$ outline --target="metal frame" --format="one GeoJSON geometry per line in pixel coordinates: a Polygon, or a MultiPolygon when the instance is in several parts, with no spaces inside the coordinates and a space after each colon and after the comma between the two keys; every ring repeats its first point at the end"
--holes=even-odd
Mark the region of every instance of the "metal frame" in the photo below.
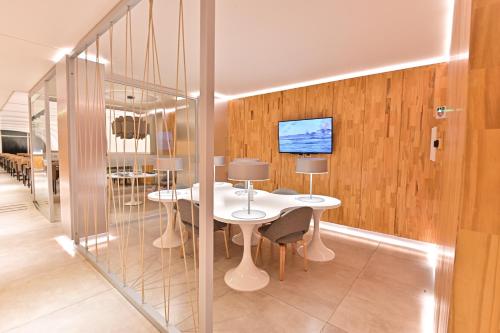
{"type": "Polygon", "coordinates": [[[200,157],[200,210],[199,253],[203,253],[199,259],[199,320],[200,332],[209,333],[213,332],[213,222],[214,180],[213,168],[214,144],[214,109],[215,43],[215,0],[200,0],[200,110],[199,115],[200,133],[199,137],[200,157]]]}

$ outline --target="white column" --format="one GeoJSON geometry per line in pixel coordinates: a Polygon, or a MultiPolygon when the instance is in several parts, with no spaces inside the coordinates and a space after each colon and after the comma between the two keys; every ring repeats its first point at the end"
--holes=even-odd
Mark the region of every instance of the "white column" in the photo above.
{"type": "Polygon", "coordinates": [[[203,333],[211,333],[213,328],[213,206],[213,199],[214,177],[213,173],[214,137],[214,75],[215,53],[215,0],[200,0],[200,98],[198,114],[199,133],[200,171],[200,214],[199,251],[200,255],[199,272],[199,331],[203,333]]]}

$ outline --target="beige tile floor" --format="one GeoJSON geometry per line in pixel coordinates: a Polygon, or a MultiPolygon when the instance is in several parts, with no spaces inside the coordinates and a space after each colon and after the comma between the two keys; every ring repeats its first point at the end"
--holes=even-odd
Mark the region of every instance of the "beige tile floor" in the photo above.
{"type": "Polygon", "coordinates": [[[156,332],[153,326],[128,303],[124,298],[109,285],[105,279],[77,254],[71,255],[64,250],[55,239],[63,233],[59,225],[50,223],[32,206],[29,190],[2,171],[0,177],[0,332],[156,332]]]}
{"type": "MultiPolygon", "coordinates": [[[[221,332],[410,332],[430,332],[433,312],[433,270],[424,254],[371,241],[323,231],[324,242],[336,252],[336,260],[326,263],[311,262],[307,273],[302,270],[302,257],[287,251],[286,280],[281,283],[278,278],[278,249],[265,241],[259,265],[271,275],[269,286],[257,292],[245,293],[232,290],[224,282],[224,272],[240,263],[242,247],[231,245],[231,259],[225,259],[222,233],[215,234],[214,289],[214,332],[221,332]]],[[[6,222],[0,214],[0,271],[3,275],[0,290],[0,318],[10,318],[6,321],[0,319],[0,331],[15,327],[15,331],[32,332],[44,327],[52,331],[83,331],[89,328],[89,323],[99,331],[143,332],[154,329],[92,269],[77,256],[68,256],[52,239],[61,232],[59,227],[47,223],[32,209],[14,215],[15,221],[6,222]],[[18,255],[14,258],[5,251],[13,247],[18,255]]],[[[125,284],[140,293],[144,282],[144,300],[164,316],[166,311],[170,322],[183,331],[192,332],[194,327],[191,300],[195,297],[192,242],[191,237],[186,246],[186,261],[180,258],[178,249],[163,250],[164,271],[161,264],[161,252],[150,244],[159,236],[158,205],[147,201],[144,234],[144,257],[141,256],[141,231],[132,213],[127,242],[125,284]]],[[[125,238],[119,234],[115,224],[110,229],[115,239],[111,241],[108,249],[105,243],[99,245],[98,261],[119,277],[123,277],[120,249],[125,238]]],[[[26,194],[19,194],[6,175],[0,175],[0,183],[8,185],[11,202],[28,202],[26,194]]],[[[96,252],[92,245],[89,252],[96,252]]],[[[0,199],[6,201],[3,194],[0,199]]]]}
{"type": "MultiPolygon", "coordinates": [[[[286,281],[280,282],[278,278],[278,248],[265,241],[259,265],[271,275],[271,281],[267,287],[257,292],[245,293],[232,290],[224,282],[224,272],[238,264],[241,258],[242,248],[232,243],[230,260],[225,258],[222,233],[215,233],[214,286],[214,332],[221,332],[364,332],[428,332],[433,322],[433,268],[424,254],[372,241],[323,231],[323,238],[326,244],[336,252],[336,260],[326,263],[310,262],[308,272],[302,270],[302,258],[288,249],[286,267],[286,281]]],[[[187,280],[184,259],[179,258],[179,249],[163,250],[164,264],[163,274],[161,267],[161,252],[150,244],[159,236],[158,207],[156,203],[147,202],[145,207],[146,215],[144,234],[144,270],[145,302],[151,304],[162,316],[167,312],[170,322],[183,331],[194,332],[193,312],[190,302],[195,295],[194,284],[192,238],[186,244],[187,280]],[[166,280],[165,299],[162,284],[162,273],[166,280]]],[[[126,284],[140,293],[142,276],[140,253],[139,228],[132,215],[128,240],[126,284]]],[[[109,253],[102,245],[100,261],[105,263],[108,253],[110,260],[110,270],[120,276],[121,271],[119,250],[120,237],[115,226],[111,226],[111,234],[117,238],[110,243],[109,253]]],[[[166,217],[166,212],[162,210],[162,216],[166,217]]]]}

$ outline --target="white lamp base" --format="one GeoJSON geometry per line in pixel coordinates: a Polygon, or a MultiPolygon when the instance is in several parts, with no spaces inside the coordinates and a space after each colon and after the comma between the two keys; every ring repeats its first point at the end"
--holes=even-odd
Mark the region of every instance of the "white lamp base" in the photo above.
{"type": "Polygon", "coordinates": [[[249,220],[262,218],[266,216],[266,213],[262,211],[258,210],[252,210],[248,211],[247,209],[242,209],[244,210],[238,210],[233,212],[232,215],[233,217],[241,219],[251,219],[249,220]]]}
{"type": "Polygon", "coordinates": [[[325,199],[321,197],[313,196],[300,196],[295,199],[304,202],[313,203],[317,203],[325,201],[325,199]]]}

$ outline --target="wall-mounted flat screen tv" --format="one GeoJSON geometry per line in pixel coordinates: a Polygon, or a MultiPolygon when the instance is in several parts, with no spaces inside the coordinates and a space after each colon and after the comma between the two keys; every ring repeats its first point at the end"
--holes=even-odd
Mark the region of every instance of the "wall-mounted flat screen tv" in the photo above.
{"type": "Polygon", "coordinates": [[[333,151],[333,117],[327,117],[325,118],[320,118],[296,120],[284,121],[280,121],[278,125],[279,147],[280,153],[309,154],[331,154],[333,151]]]}

